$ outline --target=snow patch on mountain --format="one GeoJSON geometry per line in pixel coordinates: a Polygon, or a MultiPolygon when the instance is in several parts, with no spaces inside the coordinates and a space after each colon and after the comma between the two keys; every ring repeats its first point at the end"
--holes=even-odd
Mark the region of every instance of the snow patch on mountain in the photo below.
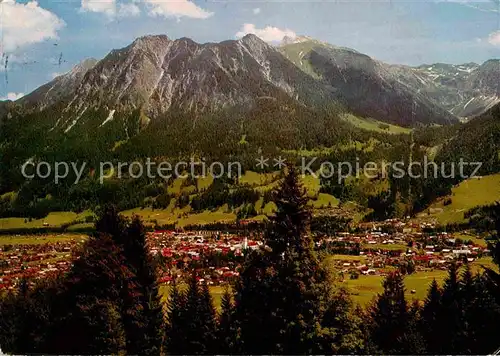
{"type": "Polygon", "coordinates": [[[112,111],[111,109],[107,117],[101,124],[99,127],[101,127],[105,125],[107,123],[113,120],[114,115],[116,110],[114,108],[112,111]]]}

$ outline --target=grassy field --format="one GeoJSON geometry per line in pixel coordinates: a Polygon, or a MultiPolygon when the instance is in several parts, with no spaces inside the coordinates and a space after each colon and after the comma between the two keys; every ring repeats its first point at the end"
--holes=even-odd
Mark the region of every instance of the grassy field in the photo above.
{"type": "Polygon", "coordinates": [[[344,120],[359,128],[372,131],[395,134],[409,134],[411,131],[411,129],[398,126],[381,122],[374,119],[366,118],[361,118],[351,114],[345,114],[340,117],[344,120]]]}
{"type": "MultiPolygon", "coordinates": [[[[176,200],[174,196],[166,209],[136,208],[121,212],[126,216],[139,215],[147,225],[167,225],[176,224],[179,228],[187,225],[208,224],[216,222],[228,222],[235,221],[238,208],[230,209],[226,206],[220,207],[214,211],[192,212],[190,206],[180,209],[176,207],[176,200]]],[[[85,218],[92,214],[88,211],[80,214],[69,212],[54,212],[42,219],[8,218],[0,219],[0,234],[3,229],[7,235],[11,230],[54,228],[68,226],[67,231],[78,231],[87,230],[92,227],[92,223],[86,223],[85,218]]],[[[248,170],[239,180],[239,185],[246,185],[261,193],[269,191],[278,187],[280,180],[280,173],[259,173],[248,170]]],[[[320,187],[320,181],[318,177],[307,176],[300,178],[310,198],[311,207],[318,209],[338,206],[339,201],[334,197],[327,194],[319,193],[320,187]]],[[[213,182],[213,177],[198,179],[196,185],[186,185],[186,179],[177,178],[167,187],[168,193],[176,196],[183,194],[189,194],[191,199],[209,187],[213,182]]],[[[258,215],[267,216],[272,215],[276,208],[275,203],[269,202],[264,207],[262,197],[254,204],[258,215]]]]}
{"type": "Polygon", "coordinates": [[[147,208],[142,209],[138,208],[121,212],[126,216],[130,217],[134,215],[140,216],[146,224],[154,225],[155,221],[159,225],[177,224],[178,227],[183,227],[188,225],[209,224],[216,222],[230,222],[236,220],[236,216],[233,212],[229,212],[227,206],[224,206],[215,211],[204,211],[200,213],[190,213],[189,207],[182,209],[176,208],[172,210],[167,208],[162,210],[147,208]]]}
{"type": "Polygon", "coordinates": [[[359,262],[364,261],[368,258],[367,257],[362,255],[342,255],[334,254],[336,255],[331,255],[327,257],[326,263],[327,263],[335,261],[340,261],[359,262]]]}
{"type": "Polygon", "coordinates": [[[476,245],[484,247],[487,247],[488,243],[487,242],[484,238],[478,238],[476,234],[470,234],[463,232],[465,233],[459,233],[455,234],[455,237],[464,240],[464,241],[469,240],[473,242],[476,245]]]}
{"type": "Polygon", "coordinates": [[[239,185],[248,185],[252,187],[265,186],[277,181],[279,178],[279,172],[269,173],[259,173],[252,171],[246,171],[239,179],[239,185]]]}
{"type": "MultiPolygon", "coordinates": [[[[384,277],[376,275],[374,276],[370,276],[360,275],[359,278],[354,280],[346,279],[343,284],[350,292],[354,301],[363,305],[368,303],[379,293],[383,292],[382,284],[384,277]]],[[[408,300],[417,299],[423,300],[426,296],[428,287],[434,278],[441,284],[446,277],[447,273],[446,271],[436,270],[438,271],[419,272],[406,277],[404,281],[406,289],[406,296],[408,300]],[[416,294],[411,294],[411,290],[415,290],[416,294]]]]}
{"type": "Polygon", "coordinates": [[[406,251],[407,247],[406,245],[400,244],[385,244],[380,243],[376,244],[363,244],[362,248],[378,250],[378,249],[385,250],[399,250],[406,251]]]}
{"type": "MultiPolygon", "coordinates": [[[[345,281],[339,284],[339,285],[347,288],[351,295],[354,302],[363,305],[370,303],[377,295],[383,291],[382,284],[384,277],[379,275],[371,276],[360,275],[358,279],[350,280],[347,275],[345,281]]],[[[419,272],[406,276],[404,280],[406,292],[405,294],[408,301],[411,301],[415,299],[424,300],[427,294],[428,288],[434,279],[441,285],[442,285],[447,275],[447,271],[440,270],[419,272]],[[414,290],[414,295],[410,292],[414,290]]],[[[490,258],[483,258],[472,263],[472,269],[474,273],[482,271],[481,265],[497,269],[490,258]]],[[[221,298],[224,291],[224,287],[220,286],[209,287],[216,307],[220,309],[221,298]]],[[[363,256],[337,255],[328,256],[329,261],[337,260],[344,261],[358,261],[367,258],[363,256]]],[[[164,301],[168,301],[168,294],[170,287],[165,285],[160,286],[160,292],[164,301]]]]}
{"type": "MultiPolygon", "coordinates": [[[[377,275],[360,275],[358,279],[352,280],[347,277],[343,284],[350,292],[354,301],[364,305],[368,303],[379,293],[383,292],[382,284],[384,277],[377,275]]],[[[429,285],[435,279],[441,286],[447,275],[447,271],[441,270],[434,270],[432,271],[418,272],[405,277],[406,296],[409,301],[416,299],[422,300],[425,299],[429,285]],[[415,294],[410,293],[415,289],[415,294]]],[[[489,257],[485,257],[472,262],[472,269],[473,273],[478,273],[482,271],[483,266],[499,270],[489,257]]],[[[332,259],[351,261],[356,261],[355,257],[361,256],[351,256],[335,255],[328,258],[332,259]]]]}
{"type": "Polygon", "coordinates": [[[0,246],[7,245],[32,244],[34,245],[39,244],[43,244],[51,242],[61,242],[75,240],[83,240],[87,239],[87,235],[79,234],[46,234],[44,235],[0,235],[0,246]]]}
{"type": "MultiPolygon", "coordinates": [[[[212,286],[209,288],[214,302],[214,306],[215,306],[217,310],[220,310],[222,296],[224,292],[224,287],[222,286],[212,286]]],[[[160,294],[162,297],[162,301],[166,303],[168,300],[169,290],[170,292],[171,287],[167,285],[161,285],[159,289],[160,294]]],[[[182,289],[188,287],[185,285],[181,285],[180,288],[182,289]]]]}
{"type": "Polygon", "coordinates": [[[71,224],[71,223],[84,220],[86,217],[91,215],[91,212],[87,211],[79,214],[72,212],[53,212],[48,214],[45,218],[39,219],[33,219],[31,220],[23,218],[4,218],[0,219],[0,231],[4,230],[22,228],[32,228],[55,227],[59,227],[66,224],[71,224]]]}
{"type": "Polygon", "coordinates": [[[464,213],[469,210],[477,206],[488,205],[500,200],[500,174],[495,174],[465,181],[452,189],[452,194],[437,201],[420,216],[427,216],[436,218],[440,224],[444,224],[456,222],[465,222],[464,213]],[[446,206],[443,204],[446,199],[451,199],[452,203],[446,206]]]}
{"type": "MultiPolygon", "coordinates": [[[[465,222],[464,213],[473,207],[490,204],[500,200],[500,173],[478,179],[470,179],[453,188],[451,195],[436,202],[425,212],[421,214],[420,218],[435,218],[442,224],[453,222],[465,222]],[[444,206],[444,200],[451,198],[451,204],[444,206]]],[[[192,214],[190,206],[180,209],[175,207],[176,199],[174,198],[166,209],[160,210],[154,210],[150,208],[126,210],[123,215],[131,216],[135,214],[140,215],[147,224],[152,225],[156,223],[160,225],[176,224],[180,227],[193,224],[208,224],[216,222],[226,222],[236,220],[236,211],[223,206],[214,211],[205,211],[192,214]]],[[[69,212],[53,212],[43,219],[7,218],[0,219],[0,230],[19,229],[46,228],[60,227],[64,225],[72,225],[67,231],[78,231],[78,229],[88,229],[93,224],[85,223],[85,218],[92,213],[87,211],[80,214],[69,212]]],[[[323,209],[338,206],[339,202],[335,197],[320,192],[320,180],[316,177],[308,175],[300,178],[310,199],[310,206],[316,209],[323,209]]],[[[279,173],[264,174],[248,171],[240,179],[240,184],[246,184],[260,192],[264,192],[276,188],[279,183],[279,173]]],[[[368,194],[375,194],[379,191],[387,188],[387,180],[371,181],[361,178],[355,181],[362,191],[368,194]]],[[[192,198],[196,189],[195,185],[183,186],[185,180],[178,179],[168,188],[171,193],[178,193],[183,192],[190,193],[192,198]]],[[[262,199],[255,204],[258,215],[271,215],[275,208],[274,203],[269,203],[262,207],[262,199]]],[[[209,179],[198,180],[198,188],[203,191],[213,182],[209,179]]],[[[484,240],[478,241],[479,244],[485,244],[484,240]]],[[[379,248],[391,248],[384,245],[379,248]]]]}
{"type": "Polygon", "coordinates": [[[313,175],[305,175],[300,179],[303,186],[306,190],[307,193],[309,197],[316,197],[319,193],[320,187],[321,189],[320,180],[318,176],[314,177],[313,175]]]}
{"type": "Polygon", "coordinates": [[[317,199],[311,201],[311,205],[316,209],[320,209],[333,207],[337,207],[339,204],[339,200],[333,196],[329,194],[321,193],[319,193],[317,199]]]}
{"type": "Polygon", "coordinates": [[[299,43],[287,45],[286,47],[282,48],[281,52],[291,61],[302,70],[306,73],[313,77],[317,79],[321,79],[321,77],[314,69],[310,63],[307,59],[307,54],[315,48],[319,44],[315,41],[307,41],[299,43]]]}

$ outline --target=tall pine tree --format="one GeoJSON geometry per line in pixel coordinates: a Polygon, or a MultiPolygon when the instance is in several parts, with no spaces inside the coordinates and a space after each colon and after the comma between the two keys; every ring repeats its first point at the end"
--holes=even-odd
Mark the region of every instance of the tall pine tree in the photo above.
{"type": "Polygon", "coordinates": [[[175,280],[169,294],[169,298],[167,306],[166,341],[166,349],[169,354],[179,355],[184,353],[186,342],[186,327],[187,323],[185,310],[186,306],[186,298],[185,293],[180,290],[176,281],[175,280]]]}
{"type": "Polygon", "coordinates": [[[440,288],[436,280],[434,279],[429,288],[421,313],[421,320],[420,318],[419,328],[426,342],[428,352],[431,353],[437,354],[441,347],[442,339],[440,336],[440,327],[438,318],[441,307],[441,299],[442,297],[440,288]]]}
{"type": "Polygon", "coordinates": [[[462,340],[466,335],[464,335],[464,316],[465,308],[460,292],[460,284],[458,276],[458,268],[456,264],[452,263],[449,268],[447,277],[444,283],[441,301],[441,307],[438,314],[438,325],[442,341],[440,346],[439,353],[454,354],[461,354],[462,340]]]}
{"type": "Polygon", "coordinates": [[[384,292],[377,297],[371,311],[372,324],[371,337],[372,341],[382,353],[393,354],[403,354],[408,353],[408,348],[414,348],[413,345],[408,345],[409,340],[408,333],[412,333],[411,326],[411,318],[407,302],[404,294],[405,290],[402,275],[398,272],[393,272],[387,276],[383,283],[384,292]]]}
{"type": "Polygon", "coordinates": [[[175,284],[171,294],[169,305],[167,335],[167,351],[172,354],[188,354],[192,355],[207,354],[213,354],[216,347],[216,314],[212,298],[209,292],[208,286],[204,284],[200,287],[197,279],[194,274],[189,280],[187,290],[184,292],[179,291],[175,284]]]}
{"type": "Polygon", "coordinates": [[[331,292],[327,270],[323,268],[314,251],[312,241],[308,233],[311,214],[307,204],[308,200],[294,168],[290,166],[279,189],[274,195],[274,201],[277,207],[275,216],[270,219],[270,224],[264,238],[269,249],[251,254],[241,273],[241,281],[236,287],[236,316],[241,329],[241,344],[243,353],[275,353],[296,354],[325,352],[330,354],[332,350],[321,350],[325,344],[318,340],[324,336],[322,322],[331,292]]]}
{"type": "Polygon", "coordinates": [[[234,306],[232,298],[232,293],[227,285],[221,298],[221,309],[218,320],[217,331],[217,346],[216,348],[217,354],[233,354],[238,352],[237,345],[237,335],[234,306]]]}
{"type": "Polygon", "coordinates": [[[40,347],[40,352],[52,354],[113,354],[126,352],[126,340],[124,322],[124,315],[135,312],[134,307],[126,299],[132,299],[139,293],[133,281],[134,277],[133,273],[127,268],[121,247],[117,246],[109,235],[101,234],[91,238],[85,245],[81,254],[75,261],[62,286],[54,297],[54,301],[51,310],[53,321],[44,343],[40,347]]]}
{"type": "Polygon", "coordinates": [[[139,217],[135,216],[130,222],[119,214],[115,206],[107,206],[96,224],[97,231],[111,235],[116,244],[122,247],[127,267],[135,274],[135,283],[139,291],[136,299],[130,302],[136,305],[137,312],[124,316],[124,320],[127,339],[127,352],[131,354],[157,354],[161,352],[164,328],[162,306],[153,262],[148,250],[145,227],[139,217]]]}

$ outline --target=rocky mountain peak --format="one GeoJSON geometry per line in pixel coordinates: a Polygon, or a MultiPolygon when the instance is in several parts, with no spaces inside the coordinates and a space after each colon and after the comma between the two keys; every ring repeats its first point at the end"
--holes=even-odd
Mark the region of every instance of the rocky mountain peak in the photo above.
{"type": "Polygon", "coordinates": [[[281,40],[280,46],[284,46],[292,44],[301,43],[309,41],[317,41],[312,38],[312,37],[302,35],[294,37],[289,36],[285,36],[282,41],[281,40]]]}
{"type": "Polygon", "coordinates": [[[173,40],[164,35],[140,37],[125,48],[113,50],[103,59],[96,64],[91,62],[78,68],[87,68],[82,75],[67,85],[68,90],[62,91],[55,96],[50,84],[41,88],[36,96],[27,95],[35,100],[41,96],[51,98],[50,102],[59,101],[63,104],[62,116],[56,126],[67,132],[71,130],[87,112],[101,108],[110,112],[132,111],[139,108],[152,118],[158,117],[172,109],[199,112],[217,110],[228,107],[240,106],[244,110],[252,107],[261,97],[285,100],[294,100],[303,103],[317,97],[327,97],[329,92],[298,69],[272,46],[253,34],[249,34],[238,40],[200,44],[188,38],[173,40]]]}
{"type": "Polygon", "coordinates": [[[391,66],[351,49],[331,45],[306,36],[284,37],[281,47],[272,46],[252,33],[241,38],[217,43],[200,44],[188,38],[173,40],[165,35],[152,35],[140,37],[126,47],[113,50],[102,60],[89,59],[77,65],[68,73],[41,87],[24,98],[41,110],[54,103],[61,102],[65,117],[59,123],[66,130],[70,129],[86,111],[104,107],[106,111],[140,109],[153,120],[172,109],[201,112],[236,106],[250,108],[262,98],[272,98],[283,102],[295,101],[303,105],[339,101],[353,113],[406,126],[416,122],[445,124],[456,121],[456,116],[466,110],[467,117],[497,102],[498,77],[493,69],[498,67],[499,61],[489,61],[481,66],[473,63],[458,65],[436,64],[413,68],[406,66],[391,66]],[[478,101],[469,101],[474,97],[478,97],[478,101]],[[412,114],[415,103],[417,110],[412,114]],[[469,82],[472,89],[466,89],[469,82]],[[479,89],[488,87],[494,90],[479,89]]]}
{"type": "Polygon", "coordinates": [[[257,36],[253,34],[247,34],[242,38],[238,41],[246,47],[250,49],[258,49],[259,51],[266,50],[273,50],[272,46],[271,46],[257,36]]]}
{"type": "Polygon", "coordinates": [[[137,38],[137,39],[132,42],[131,47],[140,48],[146,48],[152,45],[154,45],[162,43],[166,43],[170,41],[170,38],[166,35],[145,35],[147,36],[142,36],[137,38]]]}
{"type": "Polygon", "coordinates": [[[87,58],[82,61],[76,65],[67,73],[66,74],[73,76],[81,74],[84,74],[95,66],[98,62],[98,60],[94,58],[87,58]]]}

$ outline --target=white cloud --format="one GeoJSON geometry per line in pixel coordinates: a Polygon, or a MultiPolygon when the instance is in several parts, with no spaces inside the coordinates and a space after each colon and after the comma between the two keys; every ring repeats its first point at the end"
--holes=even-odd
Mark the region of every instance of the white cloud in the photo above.
{"type": "Polygon", "coordinates": [[[203,9],[199,7],[191,1],[187,0],[144,0],[147,4],[151,6],[149,13],[150,15],[154,16],[173,17],[178,18],[185,17],[199,19],[205,19],[211,17],[214,13],[203,9]]]}
{"type": "Polygon", "coordinates": [[[255,13],[256,15],[261,13],[261,9],[259,8],[254,8],[253,11],[254,15],[255,13]]]}
{"type": "Polygon", "coordinates": [[[118,12],[118,16],[121,17],[132,17],[140,15],[140,10],[138,6],[132,3],[126,3],[122,4],[119,4],[118,12]]]}
{"type": "Polygon", "coordinates": [[[6,95],[7,96],[1,97],[0,96],[0,100],[9,100],[14,101],[19,99],[23,97],[24,95],[24,93],[17,93],[11,92],[6,95]]]}
{"type": "Polygon", "coordinates": [[[263,40],[267,42],[278,42],[282,40],[286,36],[293,38],[297,37],[296,33],[289,29],[281,29],[276,27],[268,26],[262,29],[256,28],[254,24],[244,24],[241,30],[236,34],[236,38],[241,38],[248,34],[253,34],[257,36],[263,40]]]}
{"type": "Polygon", "coordinates": [[[58,38],[57,32],[65,26],[65,22],[51,12],[40,7],[36,1],[32,1],[25,3],[18,3],[13,0],[4,0],[0,5],[0,34],[3,38],[3,42],[0,50],[4,52],[10,52],[20,47],[41,42],[48,39],[54,39],[58,38]]]}
{"type": "Polygon", "coordinates": [[[114,16],[116,12],[116,4],[115,0],[81,0],[81,10],[85,12],[103,13],[110,16],[114,16]]]}
{"type": "Polygon", "coordinates": [[[81,6],[80,10],[83,12],[88,12],[101,13],[107,15],[111,20],[117,17],[123,18],[124,17],[134,17],[140,15],[141,11],[137,5],[133,3],[120,3],[118,4],[116,0],[81,0],[81,6]]]}
{"type": "Polygon", "coordinates": [[[491,45],[496,46],[500,46],[500,30],[497,31],[492,33],[491,33],[488,38],[488,41],[491,45]]]}

